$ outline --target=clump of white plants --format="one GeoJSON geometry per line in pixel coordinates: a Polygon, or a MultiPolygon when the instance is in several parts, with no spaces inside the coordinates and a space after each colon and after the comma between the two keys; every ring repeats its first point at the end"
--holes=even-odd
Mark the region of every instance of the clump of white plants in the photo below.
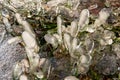
{"type": "Polygon", "coordinates": [[[14,72],[13,72],[15,80],[19,79],[20,80],[29,80],[29,75],[31,75],[35,76],[40,79],[44,77],[44,73],[43,72],[40,68],[44,63],[45,61],[46,63],[46,59],[44,58],[40,58],[39,54],[38,54],[40,47],[38,45],[34,31],[33,31],[31,26],[30,25],[27,21],[22,19],[21,15],[18,13],[16,13],[15,16],[19,24],[23,26],[21,27],[25,30],[21,33],[23,34],[20,36],[15,37],[9,40],[8,43],[11,44],[14,42],[20,42],[24,45],[26,52],[27,59],[24,59],[16,64],[14,68],[14,72]]]}
{"type": "Polygon", "coordinates": [[[90,52],[85,54],[81,53],[81,48],[82,50],[81,45],[82,43],[77,36],[78,36],[78,34],[80,31],[82,29],[88,24],[89,20],[88,21],[89,17],[89,11],[87,9],[83,9],[85,10],[81,10],[83,11],[81,12],[79,21],[73,21],[70,23],[72,24],[66,27],[63,25],[62,24],[63,20],[62,22],[61,16],[58,16],[57,19],[57,33],[53,34],[46,34],[44,37],[47,43],[49,43],[55,48],[56,48],[61,45],[66,49],[71,57],[72,58],[77,59],[78,72],[79,71],[81,73],[86,73],[88,70],[89,66],[91,62],[92,57],[91,57],[90,53],[92,52],[94,46],[94,42],[93,41],[92,47],[90,52]]]}
{"type": "MultiPolygon", "coordinates": [[[[57,17],[57,33],[52,34],[50,33],[49,33],[44,36],[44,40],[45,39],[47,43],[51,44],[53,47],[54,48],[58,48],[60,46],[65,49],[67,53],[68,52],[71,58],[71,59],[75,59],[77,64],[77,69],[78,73],[84,74],[85,73],[89,70],[89,67],[91,63],[92,58],[92,54],[94,50],[94,40],[91,40],[89,37],[84,40],[86,41],[81,41],[79,37],[77,36],[82,36],[78,34],[85,31],[89,33],[95,33],[97,32],[97,28],[101,27],[101,25],[105,23],[110,14],[107,10],[107,9],[103,8],[105,9],[102,9],[99,13],[99,17],[95,20],[94,24],[90,24],[89,26],[89,16],[90,18],[89,10],[87,9],[82,10],[80,15],[79,20],[75,20],[71,22],[71,25],[68,25],[66,28],[63,24],[63,20],[62,20],[60,15],[58,16],[57,17]],[[82,45],[86,45],[87,52],[86,50],[85,52],[83,48],[82,48],[82,45]]],[[[99,41],[101,45],[108,45],[112,44],[113,40],[112,41],[114,34],[111,33],[111,31],[105,30],[101,36],[103,36],[99,41]]],[[[65,53],[64,51],[63,55],[65,53]]]]}

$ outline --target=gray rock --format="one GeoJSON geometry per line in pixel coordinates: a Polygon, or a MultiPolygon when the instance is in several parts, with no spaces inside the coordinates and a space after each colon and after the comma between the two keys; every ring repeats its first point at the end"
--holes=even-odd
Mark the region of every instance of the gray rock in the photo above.
{"type": "Polygon", "coordinates": [[[8,37],[4,39],[2,43],[0,43],[0,80],[13,80],[12,77],[12,73],[14,69],[15,64],[19,61],[23,59],[25,55],[24,56],[25,51],[24,53],[24,48],[22,47],[18,44],[12,43],[14,44],[9,44],[7,43],[8,39],[13,38],[10,36],[6,36],[8,37]]]}
{"type": "Polygon", "coordinates": [[[112,55],[106,53],[103,57],[96,65],[96,70],[100,73],[104,74],[105,75],[112,75],[116,73],[117,69],[117,65],[116,56],[111,53],[112,55]]]}

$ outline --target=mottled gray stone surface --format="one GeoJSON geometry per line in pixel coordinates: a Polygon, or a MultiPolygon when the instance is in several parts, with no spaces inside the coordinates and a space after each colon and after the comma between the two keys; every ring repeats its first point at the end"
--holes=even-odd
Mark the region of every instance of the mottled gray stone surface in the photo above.
{"type": "Polygon", "coordinates": [[[117,69],[117,65],[116,56],[111,53],[112,55],[106,53],[98,63],[97,65],[96,63],[96,68],[99,73],[101,73],[105,75],[112,75],[116,73],[117,69]]]}
{"type": "Polygon", "coordinates": [[[15,44],[9,44],[7,43],[8,39],[12,38],[13,37],[8,37],[8,35],[2,43],[0,43],[0,80],[13,80],[12,77],[12,73],[15,65],[17,61],[19,61],[24,58],[24,52],[25,54],[24,49],[25,48],[23,48],[18,44],[13,43],[15,44]]]}

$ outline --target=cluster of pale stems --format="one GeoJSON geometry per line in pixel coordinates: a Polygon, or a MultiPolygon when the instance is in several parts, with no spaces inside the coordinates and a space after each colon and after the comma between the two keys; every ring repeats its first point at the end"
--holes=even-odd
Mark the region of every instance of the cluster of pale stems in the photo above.
{"type": "MultiPolygon", "coordinates": [[[[104,7],[99,13],[99,17],[97,18],[92,26],[89,26],[85,27],[89,22],[89,10],[87,9],[82,10],[78,21],[72,21],[70,26],[65,27],[62,23],[63,22],[60,15],[58,16],[57,17],[57,33],[53,34],[47,33],[44,37],[47,43],[51,44],[54,47],[52,48],[57,48],[57,47],[62,45],[68,52],[72,59],[73,58],[74,58],[78,60],[77,66],[80,73],[83,74],[87,72],[91,63],[91,58],[92,60],[91,54],[93,50],[94,46],[94,42],[93,41],[92,46],[89,52],[85,54],[86,55],[80,53],[81,43],[78,38],[78,33],[84,30],[85,31],[90,32],[88,33],[93,33],[96,29],[99,26],[105,23],[110,14],[109,13],[104,7]]],[[[40,58],[39,54],[38,53],[40,48],[38,44],[37,45],[36,36],[29,23],[21,17],[19,13],[15,13],[15,16],[19,24],[23,26],[22,27],[24,30],[24,32],[22,32],[22,36],[18,36],[13,38],[9,40],[8,41],[9,44],[12,44],[14,42],[20,42],[25,46],[26,54],[28,59],[24,59],[16,64],[14,68],[14,75],[15,79],[24,80],[28,80],[28,76],[24,73],[30,73],[34,75],[39,78],[43,78],[44,76],[44,74],[40,68],[42,66],[43,64],[46,60],[46,58],[40,58]],[[36,68],[39,68],[37,70],[36,72],[36,68]]],[[[69,76],[64,79],[65,80],[79,80],[73,76],[69,76]]],[[[110,44],[113,42],[111,41],[109,44],[110,44]]]]}

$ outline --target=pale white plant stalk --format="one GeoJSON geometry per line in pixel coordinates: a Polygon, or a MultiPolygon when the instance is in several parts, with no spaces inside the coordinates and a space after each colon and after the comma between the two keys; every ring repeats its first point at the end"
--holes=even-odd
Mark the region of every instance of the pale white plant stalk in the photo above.
{"type": "Polygon", "coordinates": [[[62,20],[60,14],[57,18],[57,30],[59,37],[59,38],[62,42],[62,20]]]}
{"type": "Polygon", "coordinates": [[[15,78],[15,79],[19,79],[20,75],[23,73],[23,67],[21,63],[19,62],[15,65],[13,74],[15,78]]]}
{"type": "Polygon", "coordinates": [[[3,40],[4,40],[6,32],[6,31],[5,29],[1,35],[0,33],[1,37],[0,42],[1,44],[3,40]]]}
{"type": "Polygon", "coordinates": [[[80,46],[78,43],[79,43],[77,38],[73,38],[71,41],[71,43],[70,47],[71,47],[69,52],[71,57],[77,59],[78,59],[81,54],[81,52],[79,52],[80,46]]]}
{"type": "Polygon", "coordinates": [[[34,75],[38,76],[36,77],[40,79],[44,78],[44,73],[40,70],[36,72],[34,72],[34,75]]]}
{"type": "MultiPolygon", "coordinates": [[[[25,47],[27,55],[29,62],[28,64],[28,61],[24,60],[23,60],[19,63],[17,63],[15,68],[14,71],[14,75],[17,77],[19,77],[19,75],[27,70],[27,72],[29,67],[30,71],[29,69],[30,72],[35,72],[36,68],[38,67],[40,58],[38,54],[37,53],[39,50],[39,45],[38,47],[37,43],[35,39],[29,32],[25,31],[22,33],[22,37],[25,44],[25,47]]],[[[14,40],[10,42],[10,43],[16,40],[17,39],[12,39],[14,40]]]]}
{"type": "Polygon", "coordinates": [[[51,0],[47,2],[47,6],[48,5],[52,7],[59,5],[57,4],[62,4],[68,1],[66,0],[51,0]]]}
{"type": "Polygon", "coordinates": [[[57,29],[58,27],[57,31],[59,35],[62,35],[62,20],[60,14],[57,18],[57,29]]]}
{"type": "Polygon", "coordinates": [[[78,41],[77,38],[73,38],[71,45],[72,49],[71,48],[72,51],[70,52],[74,53],[76,50],[78,45],[78,41]]]}
{"type": "Polygon", "coordinates": [[[64,33],[64,44],[66,48],[70,53],[71,50],[71,37],[68,33],[64,33]]]}
{"type": "Polygon", "coordinates": [[[106,41],[108,45],[111,45],[113,42],[113,40],[111,39],[109,39],[106,41]]]}
{"type": "Polygon", "coordinates": [[[117,57],[120,59],[120,44],[118,43],[114,43],[116,44],[113,44],[112,50],[116,53],[117,57]]]}
{"type": "Polygon", "coordinates": [[[99,15],[98,20],[97,18],[94,24],[94,27],[96,27],[100,26],[105,23],[108,18],[110,15],[109,11],[105,8],[103,8],[99,13],[99,15]]]}
{"type": "Polygon", "coordinates": [[[64,33],[64,36],[63,39],[64,39],[64,45],[65,45],[65,47],[68,51],[71,57],[77,59],[81,55],[82,55],[81,52],[79,52],[79,50],[81,46],[80,45],[81,45],[81,42],[80,43],[78,42],[78,39],[76,37],[72,37],[68,33],[64,33]],[[79,43],[79,44],[78,43],[79,43]]]}
{"type": "Polygon", "coordinates": [[[62,25],[62,33],[67,32],[66,29],[65,25],[62,25]]]}
{"type": "Polygon", "coordinates": [[[91,54],[93,50],[94,46],[94,41],[92,45],[92,46],[88,53],[89,54],[83,55],[84,54],[81,55],[79,60],[78,67],[79,70],[78,71],[82,74],[86,73],[88,71],[89,67],[89,66],[91,63],[92,58],[91,54]]]}
{"type": "Polygon", "coordinates": [[[88,33],[93,33],[95,30],[93,25],[90,25],[86,27],[85,31],[90,32],[88,33]]]}
{"type": "Polygon", "coordinates": [[[28,69],[30,67],[29,63],[27,59],[23,59],[21,62],[24,66],[24,67],[28,69]]]}
{"type": "Polygon", "coordinates": [[[8,19],[9,18],[3,17],[3,22],[5,25],[8,31],[9,31],[13,30],[11,29],[11,25],[8,19]]]}
{"type": "Polygon", "coordinates": [[[80,2],[79,0],[74,0],[72,1],[76,3],[77,4],[73,5],[73,10],[77,10],[78,6],[79,8],[80,2]]]}
{"type": "Polygon", "coordinates": [[[2,13],[2,19],[6,29],[8,32],[12,32],[12,27],[9,21],[10,16],[8,11],[9,10],[5,9],[1,11],[2,13]]]}
{"type": "Polygon", "coordinates": [[[37,52],[39,51],[39,47],[35,38],[35,37],[28,32],[26,31],[25,30],[22,34],[22,37],[26,47],[28,47],[30,49],[35,50],[33,51],[37,52]]]}
{"type": "Polygon", "coordinates": [[[54,35],[54,36],[51,35],[50,34],[47,34],[44,36],[44,38],[47,41],[47,43],[52,44],[53,47],[56,48],[58,46],[58,41],[57,41],[57,38],[59,39],[59,35],[57,36],[57,35],[56,36],[54,35]],[[56,37],[58,37],[56,38],[56,37]],[[55,37],[54,37],[55,36],[55,37]]]}
{"type": "MultiPolygon", "coordinates": [[[[25,47],[29,61],[30,65],[30,71],[36,73],[36,69],[39,65],[40,58],[38,54],[37,54],[39,50],[39,46],[38,46],[36,41],[34,37],[27,32],[24,31],[22,35],[22,37],[26,45],[26,47],[25,47]],[[26,37],[27,35],[27,39],[26,37]],[[30,39],[30,40],[29,41],[29,39],[30,39]],[[30,45],[30,43],[31,43],[31,44],[30,45]]],[[[39,73],[40,73],[40,72],[39,71],[39,73]]],[[[42,72],[41,71],[41,73],[42,73],[42,72]]],[[[37,75],[38,75],[38,74],[37,73],[37,75]]]]}
{"type": "Polygon", "coordinates": [[[10,15],[8,10],[7,9],[3,9],[1,12],[2,16],[8,19],[10,18],[10,15]]]}
{"type": "Polygon", "coordinates": [[[78,25],[78,27],[82,28],[83,27],[87,24],[89,23],[89,14],[90,16],[89,11],[88,9],[85,9],[81,11],[79,20],[78,25]]]}
{"type": "Polygon", "coordinates": [[[62,43],[62,31],[63,33],[62,26],[62,20],[60,14],[57,18],[57,34],[49,35],[51,34],[46,34],[44,37],[44,38],[48,44],[49,43],[52,44],[53,47],[56,48],[57,48],[58,44],[61,45],[62,43]]]}
{"type": "Polygon", "coordinates": [[[16,13],[15,16],[19,24],[22,24],[23,19],[22,18],[20,14],[18,13],[16,13]]]}
{"type": "Polygon", "coordinates": [[[22,38],[19,36],[15,37],[14,37],[10,39],[6,42],[8,42],[8,44],[16,43],[14,42],[18,43],[22,42],[22,38]]]}
{"type": "Polygon", "coordinates": [[[62,44],[62,40],[58,34],[53,34],[53,35],[57,40],[58,43],[55,44],[58,46],[57,44],[61,45],[62,44]]]}
{"type": "Polygon", "coordinates": [[[80,64],[84,64],[82,65],[86,64],[84,65],[89,65],[91,61],[91,56],[89,55],[81,55],[80,58],[80,64]]]}
{"type": "MultiPolygon", "coordinates": [[[[87,72],[89,70],[89,66],[91,63],[91,58],[92,60],[91,54],[94,48],[94,41],[91,48],[88,52],[89,53],[84,54],[83,55],[84,51],[82,53],[82,48],[81,46],[82,42],[80,42],[77,38],[77,36],[80,30],[84,29],[87,24],[88,26],[89,20],[89,11],[88,9],[84,9],[83,11],[82,9],[82,13],[81,11],[79,22],[73,21],[72,21],[70,26],[64,27],[66,26],[62,25],[62,21],[61,16],[58,16],[57,19],[57,33],[56,33],[52,35],[48,34],[44,36],[45,39],[47,43],[49,43],[53,45],[53,44],[58,46],[58,44],[63,45],[64,45],[64,46],[67,50],[69,53],[71,57],[71,58],[78,59],[78,70],[79,68],[78,72],[83,73],[83,74],[87,72]]],[[[92,28],[91,30],[91,25],[90,27],[89,25],[90,29],[88,28],[85,30],[89,29],[88,32],[94,32],[92,28]]]]}
{"type": "Polygon", "coordinates": [[[80,80],[74,76],[68,76],[63,79],[65,80],[80,80]]]}
{"type": "Polygon", "coordinates": [[[36,5],[37,9],[38,14],[41,10],[42,12],[42,4],[43,0],[37,0],[37,7],[36,5]]]}
{"type": "Polygon", "coordinates": [[[39,66],[41,66],[46,62],[46,58],[41,58],[39,62],[39,66]]]}
{"type": "Polygon", "coordinates": [[[104,35],[103,35],[105,39],[108,39],[114,36],[114,33],[108,30],[104,30],[104,35]]]}
{"type": "Polygon", "coordinates": [[[81,64],[85,64],[88,63],[89,59],[86,55],[81,55],[80,58],[80,62],[81,64]]]}
{"type": "Polygon", "coordinates": [[[99,20],[103,21],[101,22],[104,23],[105,23],[108,18],[110,15],[109,11],[105,8],[103,8],[99,13],[99,20]]]}
{"type": "Polygon", "coordinates": [[[82,74],[85,74],[89,69],[89,65],[78,64],[78,72],[82,74]]]}
{"type": "Polygon", "coordinates": [[[87,9],[85,9],[81,11],[80,16],[78,23],[78,29],[76,35],[77,36],[81,28],[82,30],[86,24],[87,25],[89,22],[89,10],[87,9]]]}
{"type": "Polygon", "coordinates": [[[33,71],[36,72],[36,69],[38,68],[40,59],[39,55],[35,53],[35,54],[34,53],[31,61],[32,61],[30,67],[31,67],[31,72],[33,70],[33,71]],[[35,70],[35,71],[34,70],[35,70]]]}
{"type": "Polygon", "coordinates": [[[111,45],[113,43],[113,39],[115,39],[115,35],[112,31],[106,30],[104,30],[102,39],[100,39],[100,44],[103,45],[111,45]]]}
{"type": "Polygon", "coordinates": [[[18,23],[22,25],[24,30],[28,32],[35,37],[35,34],[31,26],[27,21],[22,19],[21,15],[18,13],[16,13],[15,16],[18,22],[18,23]]]}
{"type": "Polygon", "coordinates": [[[19,79],[20,80],[28,80],[28,79],[27,75],[23,74],[22,74],[19,79]]]}
{"type": "Polygon", "coordinates": [[[38,54],[27,48],[25,48],[26,50],[27,56],[29,60],[31,71],[33,71],[37,68],[35,67],[38,67],[40,58],[38,54]]]}
{"type": "Polygon", "coordinates": [[[66,27],[64,27],[64,32],[62,33],[67,33],[71,34],[71,26],[69,25],[66,27]]]}
{"type": "Polygon", "coordinates": [[[26,21],[22,21],[23,28],[24,30],[29,32],[29,33],[35,37],[36,37],[34,32],[30,24],[26,21]]]}
{"type": "MultiPolygon", "coordinates": [[[[41,66],[38,64],[42,64],[40,65],[44,64],[40,62],[42,62],[40,59],[40,58],[39,54],[37,54],[39,51],[39,46],[37,42],[36,37],[33,30],[32,29],[30,25],[27,21],[23,20],[19,13],[16,13],[15,15],[17,19],[18,23],[22,25],[24,30],[25,30],[22,34],[22,39],[25,45],[24,44],[26,52],[28,59],[28,61],[24,60],[23,60],[18,64],[17,64],[15,68],[14,73],[17,73],[13,75],[17,75],[16,76],[21,78],[18,79],[23,80],[23,79],[27,80],[27,76],[26,76],[23,74],[21,76],[21,73],[23,73],[27,70],[28,72],[29,74],[29,72],[35,75],[39,78],[43,78],[44,76],[43,72],[41,70],[37,71],[35,70],[39,67],[41,66]],[[29,64],[28,62],[29,60],[29,64]]],[[[9,43],[11,43],[15,41],[19,40],[19,37],[17,37],[13,39],[8,42],[9,43]]],[[[53,39],[50,38],[53,43],[54,43],[53,39]]]]}
{"type": "Polygon", "coordinates": [[[71,27],[70,30],[71,36],[75,37],[76,34],[78,29],[77,22],[76,21],[72,21],[71,23],[71,27]]]}
{"type": "Polygon", "coordinates": [[[92,55],[91,54],[94,48],[95,44],[96,43],[92,42],[92,46],[88,53],[88,55],[92,55]]]}

